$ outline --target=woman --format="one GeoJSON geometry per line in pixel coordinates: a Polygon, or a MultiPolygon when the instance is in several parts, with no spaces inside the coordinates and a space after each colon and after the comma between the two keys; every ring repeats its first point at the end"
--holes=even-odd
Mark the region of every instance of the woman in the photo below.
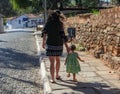
{"type": "Polygon", "coordinates": [[[59,11],[55,11],[57,12],[54,12],[49,16],[46,24],[45,25],[43,32],[43,45],[42,43],[43,48],[46,48],[46,55],[49,56],[50,64],[50,71],[52,80],[50,81],[53,83],[55,82],[54,75],[55,70],[54,65],[55,67],[55,61],[56,63],[56,79],[59,80],[61,79],[59,75],[60,63],[60,56],[62,55],[63,49],[63,43],[64,43],[67,50],[68,52],[68,46],[66,42],[67,42],[67,37],[65,35],[64,31],[63,22],[60,20],[63,20],[64,17],[62,17],[60,12],[59,11]]]}

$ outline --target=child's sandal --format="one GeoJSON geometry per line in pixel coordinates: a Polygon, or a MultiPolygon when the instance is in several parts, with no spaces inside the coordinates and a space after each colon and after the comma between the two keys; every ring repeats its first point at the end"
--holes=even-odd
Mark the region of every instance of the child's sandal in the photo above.
{"type": "Polygon", "coordinates": [[[75,82],[78,82],[77,79],[72,80],[75,82]]]}
{"type": "Polygon", "coordinates": [[[70,77],[70,73],[69,74],[68,72],[67,77],[70,77]]]}

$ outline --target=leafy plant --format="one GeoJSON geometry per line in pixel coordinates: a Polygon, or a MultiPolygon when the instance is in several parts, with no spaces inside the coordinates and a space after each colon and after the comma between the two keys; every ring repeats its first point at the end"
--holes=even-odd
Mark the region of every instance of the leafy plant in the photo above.
{"type": "Polygon", "coordinates": [[[76,50],[79,51],[85,51],[85,48],[80,44],[79,43],[76,47],[76,50]]]}
{"type": "Polygon", "coordinates": [[[95,14],[99,14],[99,11],[97,9],[93,9],[92,8],[91,13],[95,14]]]}

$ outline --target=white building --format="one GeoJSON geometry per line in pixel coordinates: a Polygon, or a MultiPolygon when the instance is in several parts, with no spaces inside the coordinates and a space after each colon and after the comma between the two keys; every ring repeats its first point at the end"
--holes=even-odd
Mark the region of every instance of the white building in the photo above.
{"type": "Polygon", "coordinates": [[[38,16],[40,15],[30,14],[25,14],[20,16],[9,18],[7,19],[6,26],[8,29],[12,29],[21,28],[28,28],[35,27],[40,24],[43,24],[44,21],[43,17],[38,16]]]}
{"type": "Polygon", "coordinates": [[[0,15],[0,32],[4,32],[4,31],[3,18],[4,16],[1,14],[0,15]]]}

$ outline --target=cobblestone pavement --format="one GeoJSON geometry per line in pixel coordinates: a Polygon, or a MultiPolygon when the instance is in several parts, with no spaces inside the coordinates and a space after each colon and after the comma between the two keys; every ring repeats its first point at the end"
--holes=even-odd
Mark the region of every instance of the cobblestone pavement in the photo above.
{"type": "Polygon", "coordinates": [[[33,36],[31,31],[17,32],[13,31],[15,32],[9,32],[0,34],[0,94],[41,94],[40,88],[42,88],[40,81],[40,77],[38,73],[39,71],[39,59],[37,55],[36,43],[35,40],[34,36],[33,36]]]}
{"type": "MultiPolygon", "coordinates": [[[[80,71],[77,75],[77,78],[78,82],[73,82],[72,79],[72,74],[70,78],[69,79],[66,75],[68,74],[65,72],[65,68],[64,61],[65,63],[66,52],[64,52],[63,56],[61,58],[61,62],[60,75],[62,79],[62,81],[58,81],[57,79],[55,84],[53,84],[51,83],[52,90],[52,94],[120,94],[120,81],[118,76],[115,72],[104,65],[102,61],[91,56],[89,53],[85,52],[78,52],[81,57],[81,58],[85,60],[85,63],[80,62],[81,68],[81,73],[80,71]]],[[[49,77],[49,79],[51,79],[50,75],[49,71],[50,73],[49,67],[50,67],[48,58],[45,58],[46,65],[47,71],[47,73],[49,77]]],[[[44,54],[44,51],[43,52],[44,54]]]]}
{"type": "MultiPolygon", "coordinates": [[[[87,52],[78,52],[81,58],[85,60],[85,63],[80,62],[81,68],[81,73],[80,71],[77,75],[77,78],[78,82],[73,82],[72,79],[72,74],[69,78],[66,76],[67,74],[65,70],[66,70],[64,63],[65,62],[65,58],[67,54],[65,50],[64,48],[64,52],[62,57],[61,58],[61,62],[60,75],[62,79],[61,81],[56,80],[56,83],[52,84],[51,82],[50,85],[52,89],[52,93],[49,94],[120,94],[120,80],[118,75],[112,70],[105,66],[101,60],[95,58],[87,52]]],[[[48,75],[49,80],[51,79],[50,74],[50,64],[48,58],[49,57],[44,56],[45,54],[45,50],[40,46],[41,53],[43,58],[45,62],[47,75],[48,75]]],[[[39,36],[39,43],[41,46],[41,40],[42,40],[39,36]]]]}

